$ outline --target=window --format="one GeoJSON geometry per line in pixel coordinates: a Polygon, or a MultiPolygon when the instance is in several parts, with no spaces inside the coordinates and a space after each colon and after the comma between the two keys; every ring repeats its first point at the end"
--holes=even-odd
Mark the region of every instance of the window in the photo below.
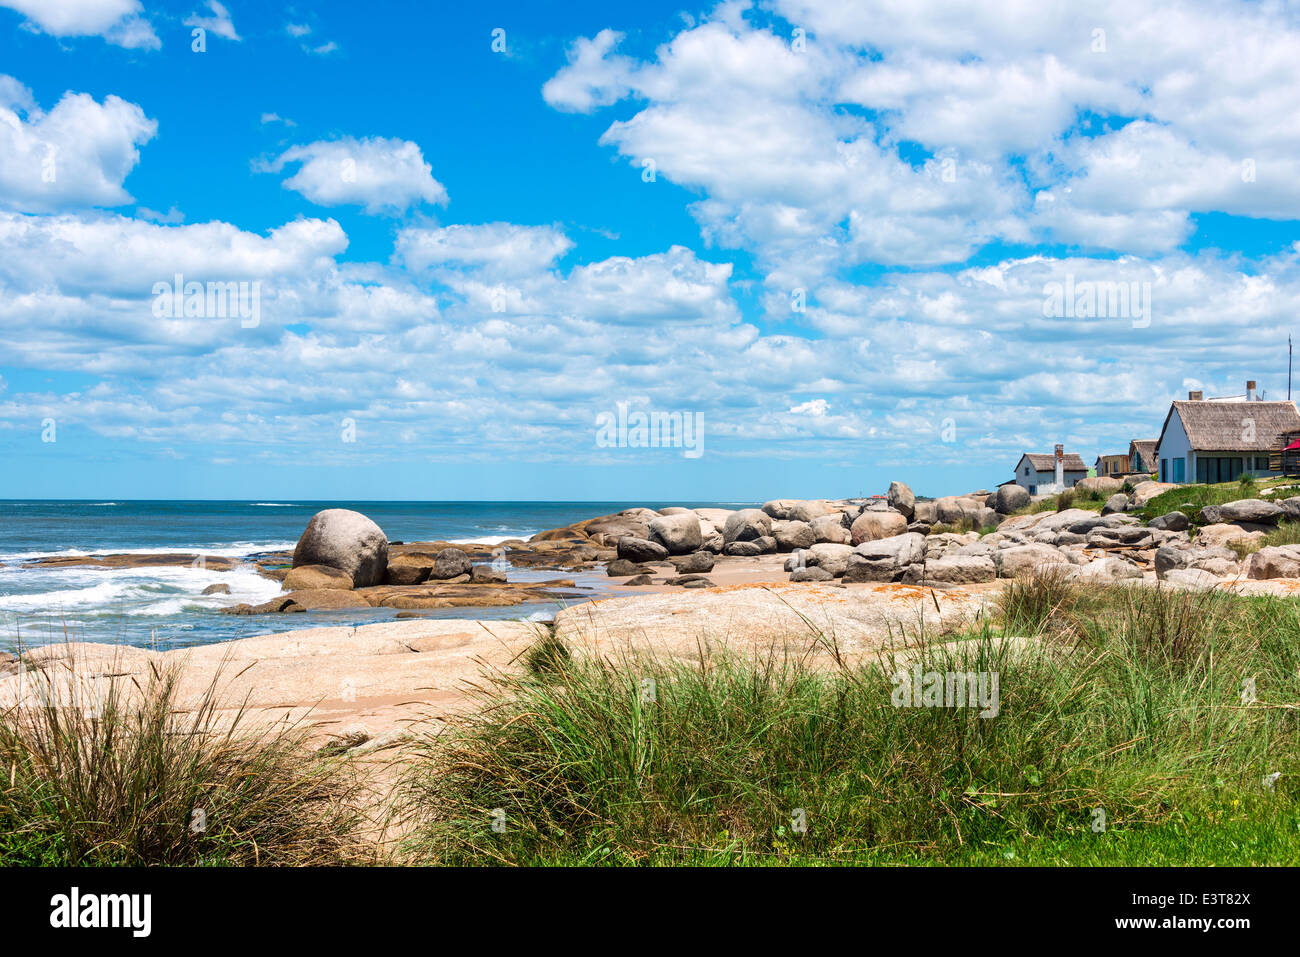
{"type": "Polygon", "coordinates": [[[1160,459],[1160,478],[1161,482],[1168,482],[1168,459],[1160,459]]]}
{"type": "Polygon", "coordinates": [[[1204,484],[1211,484],[1235,481],[1246,469],[1248,460],[1241,457],[1214,457],[1198,456],[1196,460],[1196,473],[1198,482],[1204,484]]]}

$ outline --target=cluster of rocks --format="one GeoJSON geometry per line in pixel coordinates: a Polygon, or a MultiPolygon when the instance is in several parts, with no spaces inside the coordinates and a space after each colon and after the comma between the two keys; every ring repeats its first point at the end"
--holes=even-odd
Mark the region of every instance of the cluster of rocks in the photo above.
{"type": "Polygon", "coordinates": [[[1038,573],[1050,565],[1062,576],[1112,580],[1143,577],[1140,550],[1155,547],[1168,533],[1140,527],[1136,519],[1126,516],[1103,517],[1080,508],[1006,517],[993,532],[931,533],[910,532],[851,545],[818,545],[790,557],[786,564],[793,581],[840,579],[844,582],[893,582],[948,585],[971,584],[1038,573]]]}
{"type": "Polygon", "coordinates": [[[884,536],[851,536],[849,543],[823,541],[795,551],[784,565],[792,581],[892,582],[946,585],[970,584],[1050,572],[1067,579],[1104,582],[1151,577],[1186,587],[1212,587],[1228,579],[1300,578],[1300,544],[1251,549],[1281,520],[1300,522],[1300,496],[1277,503],[1251,499],[1199,509],[1195,524],[1185,511],[1173,511],[1144,522],[1133,513],[1170,486],[1148,481],[1127,492],[1116,491],[1101,513],[1072,507],[1052,512],[1013,514],[1031,503],[1026,492],[1014,486],[1004,486],[983,505],[976,496],[932,503],[916,503],[911,517],[903,511],[911,490],[892,486],[887,509],[869,510],[872,531],[882,527],[895,532],[884,536]],[[916,517],[921,504],[944,510],[934,516],[947,521],[959,508],[965,510],[984,531],[931,533],[916,517]]]}
{"type": "MultiPolygon", "coordinates": [[[[1248,500],[1167,513],[1144,523],[1137,514],[1157,495],[1175,486],[1146,481],[1132,488],[1103,476],[1082,481],[1080,489],[1109,495],[1101,512],[1075,508],[1027,513],[1034,499],[1018,485],[931,500],[918,500],[908,485],[894,481],[885,496],[868,499],[766,501],[761,508],[633,508],[508,543],[512,565],[585,568],[604,561],[607,574],[631,585],[663,584],[691,588],[710,587],[708,575],[722,559],[788,554],[784,567],[793,582],[887,583],[965,585],[1048,572],[1078,580],[1117,581],[1150,577],[1190,587],[1210,587],[1226,579],[1300,577],[1300,545],[1252,549],[1281,520],[1300,522],[1300,496],[1280,502],[1248,500]]],[[[286,594],[264,605],[227,608],[232,614],[370,606],[413,608],[555,600],[557,589],[575,587],[568,578],[524,586],[509,583],[483,548],[442,543],[390,544],[380,528],[360,513],[335,509],[315,515],[294,550],[291,569],[279,571],[286,594]]]]}
{"type": "Polygon", "coordinates": [[[560,593],[556,590],[575,588],[571,578],[526,584],[509,584],[504,570],[494,563],[476,562],[470,552],[445,542],[392,547],[380,526],[356,511],[329,508],[313,516],[295,548],[290,569],[264,568],[262,573],[281,580],[284,595],[258,605],[238,604],[221,610],[231,614],[256,614],[386,606],[404,609],[474,606],[506,606],[533,601],[553,601],[559,597],[577,597],[581,592],[560,593]]]}

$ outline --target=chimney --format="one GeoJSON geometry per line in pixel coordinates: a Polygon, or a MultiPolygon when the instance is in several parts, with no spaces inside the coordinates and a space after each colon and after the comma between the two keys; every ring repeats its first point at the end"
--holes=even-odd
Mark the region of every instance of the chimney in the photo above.
{"type": "Polygon", "coordinates": [[[1190,391],[1188,395],[1188,401],[1198,402],[1203,400],[1203,392],[1198,390],[1196,391],[1190,391]]]}
{"type": "Polygon", "coordinates": [[[1064,472],[1063,468],[1064,446],[1056,443],[1054,452],[1055,458],[1055,484],[1058,492],[1064,490],[1064,472]]]}
{"type": "Polygon", "coordinates": [[[1246,384],[1246,393],[1247,401],[1257,401],[1257,384],[1255,380],[1248,380],[1246,384]]]}

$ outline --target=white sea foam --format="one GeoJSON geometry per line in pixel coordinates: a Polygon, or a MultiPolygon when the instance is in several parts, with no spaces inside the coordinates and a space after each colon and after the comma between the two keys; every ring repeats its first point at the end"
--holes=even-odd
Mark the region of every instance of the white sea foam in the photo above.
{"type": "Polygon", "coordinates": [[[527,539],[536,532],[525,531],[516,534],[496,536],[482,536],[467,538],[446,539],[449,544],[480,544],[493,545],[516,539],[527,539]]]}
{"type": "Polygon", "coordinates": [[[177,546],[83,549],[71,548],[55,551],[32,551],[0,554],[0,561],[17,561],[48,557],[91,557],[111,555],[200,554],[217,557],[243,558],[253,554],[265,552],[292,551],[296,545],[295,541],[274,542],[243,542],[177,546]]]}
{"type": "Polygon", "coordinates": [[[70,612],[83,616],[125,614],[151,616],[176,615],[188,609],[210,609],[241,601],[253,604],[269,600],[281,591],[280,584],[259,574],[252,566],[242,566],[225,572],[181,566],[116,569],[88,568],[49,569],[0,569],[0,600],[0,610],[17,614],[64,615],[70,612]],[[201,595],[204,588],[217,583],[228,584],[231,594],[201,595]]]}

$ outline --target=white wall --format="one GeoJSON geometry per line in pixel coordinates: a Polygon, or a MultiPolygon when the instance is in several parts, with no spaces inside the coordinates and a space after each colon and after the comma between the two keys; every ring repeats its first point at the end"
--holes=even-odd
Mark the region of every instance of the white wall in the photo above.
{"type": "Polygon", "coordinates": [[[1169,422],[1157,451],[1157,480],[1164,482],[1173,482],[1173,461],[1181,457],[1185,462],[1185,473],[1183,479],[1185,483],[1195,482],[1195,463],[1189,440],[1179,414],[1176,410],[1169,418],[1169,422]]]}
{"type": "MultiPolygon", "coordinates": [[[[1033,494],[1044,494],[1055,484],[1055,469],[1041,471],[1034,469],[1027,459],[1022,457],[1016,468],[1015,483],[1025,488],[1033,494]],[[1026,469],[1030,470],[1028,476],[1024,475],[1026,469]]],[[[1066,488],[1073,487],[1079,481],[1086,476],[1086,472],[1068,472],[1064,472],[1064,484],[1066,488]]]]}

